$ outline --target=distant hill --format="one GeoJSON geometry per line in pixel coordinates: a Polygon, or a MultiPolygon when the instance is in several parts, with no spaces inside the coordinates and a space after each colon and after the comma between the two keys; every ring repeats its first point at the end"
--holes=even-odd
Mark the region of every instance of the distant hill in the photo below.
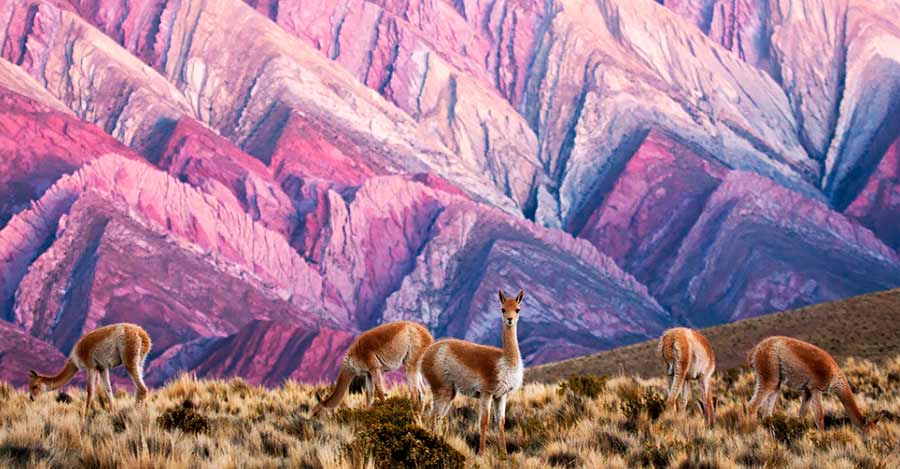
{"type": "MultiPolygon", "coordinates": [[[[717,369],[723,370],[740,366],[751,348],[763,338],[772,335],[787,335],[811,342],[830,352],[840,362],[849,356],[878,361],[900,354],[900,288],[738,321],[730,324],[701,329],[710,341],[717,355],[717,369]]],[[[657,340],[649,340],[644,342],[595,354],[534,367],[526,370],[526,381],[552,382],[575,374],[636,374],[646,377],[658,375],[662,370],[656,351],[657,340]]]]}

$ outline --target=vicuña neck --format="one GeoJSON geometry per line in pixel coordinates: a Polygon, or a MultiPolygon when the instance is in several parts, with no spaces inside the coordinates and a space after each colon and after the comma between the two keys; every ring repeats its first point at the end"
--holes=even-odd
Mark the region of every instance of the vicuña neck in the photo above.
{"type": "Polygon", "coordinates": [[[503,328],[503,332],[502,339],[504,355],[512,362],[519,363],[521,360],[517,337],[517,325],[507,326],[504,323],[503,328]]]}
{"type": "Polygon", "coordinates": [[[44,377],[44,380],[50,389],[54,390],[59,388],[71,381],[78,369],[71,360],[67,360],[64,366],[56,375],[44,377]]]}

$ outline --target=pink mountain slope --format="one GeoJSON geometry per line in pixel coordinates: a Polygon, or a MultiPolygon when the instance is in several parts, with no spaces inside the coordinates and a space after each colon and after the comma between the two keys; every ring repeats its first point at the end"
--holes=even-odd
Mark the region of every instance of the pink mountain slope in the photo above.
{"type": "Polygon", "coordinates": [[[892,2],[742,1],[558,0],[549,1],[341,0],[312,1],[12,0],[0,3],[0,313],[0,378],[22,383],[19,367],[36,365],[50,371],[83,331],[114,321],[138,321],[155,337],[147,379],[158,384],[185,370],[203,376],[244,376],[249,382],[276,385],[287,377],[308,381],[334,378],[342,353],[359,331],[402,318],[423,323],[435,334],[499,345],[496,290],[527,290],[519,337],[527,364],[542,363],[650,338],[672,324],[707,325],[900,285],[897,90],[900,85],[900,11],[892,2]],[[53,359],[20,356],[13,349],[28,346],[53,359]]]}

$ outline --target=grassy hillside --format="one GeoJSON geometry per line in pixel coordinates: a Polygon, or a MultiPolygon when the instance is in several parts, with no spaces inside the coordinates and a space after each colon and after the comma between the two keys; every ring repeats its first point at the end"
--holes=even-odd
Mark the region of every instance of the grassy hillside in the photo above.
{"type": "MultiPolygon", "coordinates": [[[[811,342],[830,352],[839,362],[848,357],[854,357],[881,362],[900,353],[900,289],[885,291],[739,321],[701,330],[711,343],[717,356],[718,370],[725,370],[742,365],[748,352],[762,339],[771,335],[787,335],[811,342]]],[[[653,340],[591,355],[531,368],[526,373],[526,381],[552,382],[569,376],[582,374],[605,375],[623,374],[650,377],[662,374],[663,368],[656,353],[657,341],[653,340]]]]}
{"type": "Polygon", "coordinates": [[[782,399],[776,417],[755,424],[744,417],[744,403],[753,387],[750,373],[717,378],[719,390],[716,427],[709,429],[696,409],[675,414],[664,410],[662,379],[642,380],[631,377],[585,378],[558,384],[530,383],[511,395],[507,417],[509,458],[503,459],[498,452],[497,433],[492,424],[488,452],[477,456],[478,429],[475,399],[457,397],[446,425],[438,427],[393,390],[391,400],[365,410],[362,395],[351,395],[346,407],[312,420],[308,414],[315,388],[290,382],[273,390],[249,385],[240,379],[199,381],[184,377],[151,392],[146,403],[137,406],[129,396],[118,396],[115,411],[95,410],[82,419],[83,391],[70,389],[72,402],[59,401],[54,394],[43,395],[34,403],[23,393],[0,382],[0,467],[257,468],[293,467],[302,468],[412,467],[423,468],[667,467],[678,468],[787,467],[832,468],[847,467],[900,468],[900,356],[879,367],[853,359],[842,363],[866,413],[883,412],[882,422],[865,437],[850,425],[836,398],[826,398],[826,432],[815,431],[809,415],[804,423],[796,419],[799,399],[782,399]]]}

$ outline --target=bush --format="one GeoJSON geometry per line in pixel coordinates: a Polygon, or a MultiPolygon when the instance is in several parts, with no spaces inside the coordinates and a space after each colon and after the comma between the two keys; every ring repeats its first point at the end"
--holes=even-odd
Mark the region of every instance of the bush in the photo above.
{"type": "Polygon", "coordinates": [[[412,425],[396,425],[392,423],[378,423],[366,427],[357,433],[357,437],[353,444],[355,451],[370,455],[375,467],[413,467],[422,469],[433,468],[463,468],[465,457],[441,438],[420,427],[412,425]]]}
{"type": "Polygon", "coordinates": [[[163,428],[170,431],[177,429],[187,433],[207,433],[210,427],[208,419],[203,415],[196,411],[191,400],[185,400],[182,404],[167,410],[157,418],[157,423],[163,428]]]}
{"type": "Polygon", "coordinates": [[[789,417],[783,414],[778,413],[767,417],[763,420],[763,424],[773,436],[776,439],[789,446],[804,434],[808,428],[806,423],[797,418],[789,417]]]}
{"type": "Polygon", "coordinates": [[[646,414],[650,420],[657,420],[662,414],[666,407],[666,402],[662,395],[653,388],[642,386],[639,384],[635,383],[631,385],[622,386],[619,391],[619,396],[621,400],[620,408],[626,419],[626,429],[633,431],[637,428],[637,423],[642,413],[646,414]]]}
{"type": "Polygon", "coordinates": [[[558,392],[561,396],[569,393],[590,399],[594,399],[605,389],[608,376],[580,375],[576,375],[559,384],[558,392]]]}
{"type": "Polygon", "coordinates": [[[412,425],[416,410],[416,406],[410,399],[402,397],[392,397],[383,401],[375,402],[372,407],[366,408],[345,408],[339,409],[334,418],[340,423],[358,426],[372,426],[380,424],[394,424],[401,427],[412,425]]]}
{"type": "Polygon", "coordinates": [[[549,454],[548,458],[548,462],[551,466],[558,467],[573,468],[582,467],[583,462],[577,454],[569,451],[560,451],[549,454]]]}
{"type": "Polygon", "coordinates": [[[410,399],[402,397],[393,397],[386,400],[377,402],[370,408],[342,408],[335,414],[335,418],[339,423],[352,425],[356,430],[356,437],[351,446],[351,452],[359,455],[361,465],[366,456],[371,457],[375,467],[463,468],[465,457],[444,441],[444,439],[414,424],[416,406],[410,399]]]}

